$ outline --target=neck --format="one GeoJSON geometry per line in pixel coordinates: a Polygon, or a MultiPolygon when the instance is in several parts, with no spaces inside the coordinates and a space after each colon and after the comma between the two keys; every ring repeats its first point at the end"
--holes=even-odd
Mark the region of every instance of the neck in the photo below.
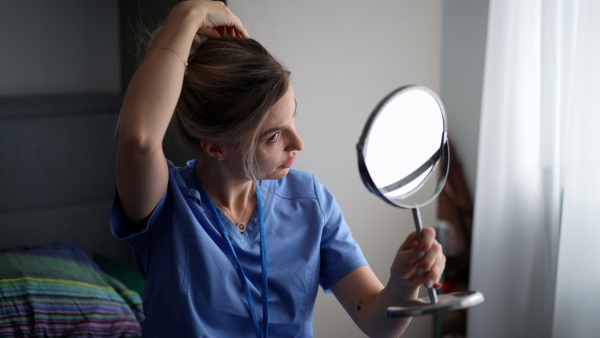
{"type": "Polygon", "coordinates": [[[205,163],[198,162],[196,169],[196,174],[203,186],[206,192],[217,206],[234,218],[234,222],[240,221],[247,208],[247,214],[251,215],[256,203],[254,199],[253,181],[245,179],[235,178],[234,175],[223,168],[214,168],[210,165],[205,165],[205,163]]]}

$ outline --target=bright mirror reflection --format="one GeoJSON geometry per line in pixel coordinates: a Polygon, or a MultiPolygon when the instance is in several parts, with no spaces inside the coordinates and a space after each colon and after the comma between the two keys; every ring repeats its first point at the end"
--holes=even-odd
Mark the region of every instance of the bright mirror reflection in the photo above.
{"type": "Polygon", "coordinates": [[[442,149],[445,142],[445,130],[443,110],[437,97],[427,88],[414,86],[406,88],[397,92],[386,100],[380,107],[376,116],[371,123],[365,142],[363,153],[366,167],[376,188],[388,199],[405,199],[411,197],[434,174],[434,170],[440,158],[442,149]]]}

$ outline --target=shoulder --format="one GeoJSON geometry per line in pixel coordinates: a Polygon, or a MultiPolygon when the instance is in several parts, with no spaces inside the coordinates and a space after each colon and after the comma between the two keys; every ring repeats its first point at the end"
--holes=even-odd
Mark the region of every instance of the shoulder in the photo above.
{"type": "Polygon", "coordinates": [[[181,190],[185,191],[188,189],[192,189],[196,190],[197,186],[195,171],[196,160],[188,161],[186,165],[180,167],[175,165],[170,161],[168,160],[169,171],[170,175],[170,183],[181,190]]]}
{"type": "Polygon", "coordinates": [[[188,161],[185,166],[177,166],[169,160],[167,160],[168,165],[169,169],[171,175],[178,177],[189,175],[189,173],[193,172],[196,162],[195,160],[188,161]]]}
{"type": "Polygon", "coordinates": [[[280,197],[293,199],[302,198],[314,199],[317,198],[315,188],[315,184],[320,184],[314,175],[300,170],[291,169],[286,176],[280,179],[272,181],[268,181],[268,184],[270,192],[280,197]]]}
{"type": "Polygon", "coordinates": [[[319,181],[317,177],[312,174],[302,171],[294,169],[290,169],[289,173],[284,177],[278,180],[271,181],[267,184],[269,192],[281,198],[290,199],[312,199],[318,201],[319,204],[324,203],[329,203],[335,199],[332,193],[319,181]]]}

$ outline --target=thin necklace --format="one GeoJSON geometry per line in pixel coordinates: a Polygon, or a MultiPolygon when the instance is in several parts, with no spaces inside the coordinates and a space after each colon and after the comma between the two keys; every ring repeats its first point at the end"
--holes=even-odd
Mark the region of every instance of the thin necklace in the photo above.
{"type": "Polygon", "coordinates": [[[246,213],[249,205],[249,199],[245,209],[244,214],[242,218],[239,222],[234,220],[233,214],[232,216],[227,209],[219,205],[217,205],[220,209],[224,210],[231,218],[232,221],[236,222],[235,224],[238,229],[241,232],[239,233],[244,233],[246,229],[246,224],[244,221],[246,217],[246,213]]]}
{"type": "Polygon", "coordinates": [[[227,232],[223,223],[217,213],[214,202],[209,198],[207,193],[204,189],[200,192],[203,199],[205,198],[209,201],[208,205],[209,209],[217,223],[221,234],[227,243],[235,260],[234,264],[237,269],[240,280],[242,284],[248,305],[249,311],[254,325],[256,338],[264,338],[268,337],[269,310],[268,281],[268,269],[266,240],[262,199],[256,185],[256,197],[257,207],[260,238],[261,263],[262,305],[263,310],[262,327],[262,332],[248,283],[248,279],[231,240],[227,232]]]}
{"type": "MultiPolygon", "coordinates": [[[[220,209],[225,211],[231,218],[232,221],[235,222],[235,225],[241,233],[245,232],[247,228],[247,223],[244,222],[246,218],[246,215],[250,200],[251,199],[248,199],[242,219],[240,221],[236,221],[231,213],[225,208],[215,203],[220,209]]],[[[252,189],[250,189],[250,196],[252,193],[252,189]]],[[[204,184],[202,183],[203,188],[206,188],[204,184]]],[[[253,188],[254,186],[254,181],[253,183],[253,188]]]]}

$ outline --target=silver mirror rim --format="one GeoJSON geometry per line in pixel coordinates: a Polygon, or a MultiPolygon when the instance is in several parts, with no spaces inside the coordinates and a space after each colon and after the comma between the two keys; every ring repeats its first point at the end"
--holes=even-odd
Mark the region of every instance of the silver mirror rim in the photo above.
{"type": "Polygon", "coordinates": [[[441,191],[446,181],[449,168],[449,146],[447,134],[447,123],[445,110],[442,102],[438,95],[432,90],[424,86],[416,85],[407,85],[399,88],[393,91],[383,98],[373,110],[366,123],[358,143],[356,145],[359,169],[359,173],[364,184],[369,191],[382,199],[389,204],[398,207],[406,209],[410,209],[427,205],[437,197],[441,191]],[[369,172],[365,162],[365,148],[368,141],[368,137],[371,127],[384,106],[386,105],[389,100],[403,92],[411,90],[422,90],[430,94],[435,100],[440,108],[443,121],[443,134],[440,146],[441,151],[441,155],[436,162],[432,171],[436,169],[438,164],[442,161],[442,172],[435,190],[433,194],[423,202],[416,204],[409,204],[387,198],[376,186],[369,172]]]}

